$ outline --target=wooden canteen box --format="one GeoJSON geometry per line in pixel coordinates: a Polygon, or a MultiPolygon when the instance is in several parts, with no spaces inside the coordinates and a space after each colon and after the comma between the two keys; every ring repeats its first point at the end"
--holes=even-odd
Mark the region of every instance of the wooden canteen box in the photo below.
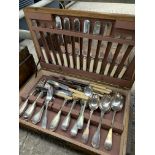
{"type": "MultiPolygon", "coordinates": [[[[90,136],[87,144],[82,143],[81,137],[89,118],[89,108],[86,108],[84,115],[84,125],[83,129],[79,131],[76,137],[71,137],[70,132],[71,128],[78,117],[80,109],[80,104],[76,104],[71,113],[71,121],[68,130],[66,131],[61,130],[60,124],[69,111],[71,104],[66,104],[63,108],[59,125],[53,133],[49,128],[49,124],[62,105],[63,99],[55,96],[55,99],[48,105],[48,124],[46,129],[43,129],[40,124],[34,125],[31,120],[26,120],[21,116],[19,120],[21,126],[34,130],[34,131],[49,135],[52,137],[62,140],[75,147],[75,149],[82,150],[91,154],[110,155],[125,155],[127,142],[128,126],[130,103],[130,90],[134,81],[135,69],[135,56],[134,52],[135,38],[134,16],[121,15],[115,14],[102,14],[93,12],[89,12],[69,10],[64,10],[44,8],[31,8],[29,7],[24,10],[26,19],[29,27],[36,50],[40,62],[41,68],[38,72],[37,77],[33,76],[20,90],[20,94],[21,104],[27,97],[31,91],[42,78],[49,79],[54,76],[67,78],[88,83],[92,82],[112,90],[114,92],[120,92],[125,98],[123,109],[116,114],[113,130],[113,143],[112,150],[108,151],[104,149],[104,142],[110,128],[113,112],[111,111],[104,116],[101,129],[101,134],[100,147],[96,149],[92,147],[91,142],[92,137],[97,128],[100,118],[100,110],[95,110],[92,116],[90,126],[90,136]]],[[[35,112],[40,109],[45,99],[39,98],[37,101],[37,107],[35,108],[35,112]]],[[[36,97],[32,95],[30,98],[30,104],[34,101],[36,97]]]]}

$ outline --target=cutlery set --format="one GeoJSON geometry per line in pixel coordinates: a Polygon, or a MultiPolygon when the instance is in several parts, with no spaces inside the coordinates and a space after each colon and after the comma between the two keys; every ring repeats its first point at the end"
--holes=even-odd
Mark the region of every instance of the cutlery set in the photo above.
{"type": "Polygon", "coordinates": [[[59,110],[56,114],[52,119],[49,126],[49,130],[53,132],[57,130],[57,128],[60,124],[62,130],[67,131],[70,125],[72,117],[72,111],[75,107],[76,104],[80,104],[80,108],[79,113],[77,119],[70,130],[71,137],[76,137],[78,133],[78,130],[83,130],[81,141],[86,144],[88,142],[90,135],[90,129],[91,119],[93,114],[95,110],[100,109],[100,119],[97,128],[92,137],[91,143],[92,147],[98,149],[100,146],[101,132],[100,132],[104,115],[112,110],[113,111],[113,115],[110,128],[104,143],[104,147],[107,151],[112,149],[112,132],[114,124],[115,114],[123,108],[124,98],[120,93],[116,92],[115,93],[111,90],[105,87],[92,83],[86,84],[81,82],[70,80],[64,78],[62,79],[53,77],[52,79],[48,80],[43,79],[39,81],[35,88],[30,92],[24,103],[20,107],[19,114],[20,118],[22,115],[24,120],[31,120],[33,124],[41,123],[41,127],[45,129],[47,128],[48,116],[48,111],[49,103],[53,103],[56,97],[63,98],[63,102],[59,110]],[[60,123],[61,115],[63,107],[69,102],[71,102],[71,106],[67,114],[64,118],[61,124],[60,123]],[[43,98],[44,100],[42,107],[36,112],[35,109],[37,105],[38,98],[43,98]],[[89,114],[89,118],[86,125],[84,129],[85,109],[89,109],[90,110],[89,114]],[[33,103],[29,105],[29,98],[33,95],[36,97],[33,103]],[[98,93],[96,91],[97,88],[99,90],[98,93]]]}

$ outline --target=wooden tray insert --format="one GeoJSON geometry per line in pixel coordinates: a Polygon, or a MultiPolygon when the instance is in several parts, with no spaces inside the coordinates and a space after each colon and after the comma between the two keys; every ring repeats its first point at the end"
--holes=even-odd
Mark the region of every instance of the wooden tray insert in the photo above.
{"type": "MultiPolygon", "coordinates": [[[[100,115],[100,111],[99,109],[95,111],[92,117],[90,127],[90,135],[89,140],[87,144],[83,144],[81,140],[82,134],[86,126],[87,122],[89,118],[89,112],[90,112],[89,108],[86,108],[84,116],[85,117],[84,126],[82,130],[79,130],[78,134],[75,138],[70,135],[70,131],[71,129],[78,117],[80,109],[80,105],[78,102],[72,111],[71,114],[71,120],[70,125],[67,131],[66,132],[62,130],[61,129],[61,124],[65,116],[66,116],[70,109],[71,103],[68,102],[62,110],[62,113],[60,122],[58,127],[55,133],[57,133],[60,135],[64,136],[64,137],[73,139],[73,141],[80,143],[88,148],[90,147],[94,149],[91,145],[91,140],[93,135],[97,128],[99,121],[100,115]]],[[[115,118],[113,137],[113,147],[111,151],[106,151],[103,146],[104,142],[111,124],[112,116],[112,111],[111,111],[107,114],[105,114],[101,130],[101,137],[100,148],[95,150],[100,151],[103,153],[105,152],[109,154],[110,155],[114,155],[119,154],[120,147],[121,135],[123,131],[123,127],[124,111],[126,104],[125,103],[124,107],[121,112],[118,112],[115,118]]],[[[63,101],[64,100],[55,96],[54,95],[55,99],[52,103],[51,101],[48,108],[48,122],[47,129],[44,129],[50,131],[48,132],[53,132],[49,130],[49,126],[52,119],[59,110],[62,104],[63,101]]],[[[21,95],[21,99],[24,101],[29,93],[31,92],[31,88],[29,86],[27,90],[22,94],[21,95]]],[[[44,101],[44,97],[43,99],[39,99],[37,103],[37,106],[34,113],[38,111],[41,107],[44,101]]],[[[35,100],[36,96],[32,96],[31,95],[29,104],[30,104],[35,100]]],[[[50,78],[46,76],[42,76],[41,79],[44,78],[48,79],[50,78]]],[[[38,124],[34,126],[39,126],[41,129],[40,124],[38,124]]],[[[29,120],[27,121],[31,123],[31,120],[29,120]]],[[[36,84],[32,87],[34,88],[36,85],[36,84]]],[[[21,118],[23,120],[24,120],[22,116],[21,118]]]]}

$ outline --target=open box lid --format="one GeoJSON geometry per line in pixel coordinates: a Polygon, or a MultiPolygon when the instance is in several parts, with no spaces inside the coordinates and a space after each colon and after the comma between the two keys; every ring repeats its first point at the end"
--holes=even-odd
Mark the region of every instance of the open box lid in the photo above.
{"type": "Polygon", "coordinates": [[[120,87],[123,88],[131,88],[134,81],[135,75],[135,56],[134,52],[135,40],[135,17],[131,16],[115,14],[103,14],[92,12],[78,11],[72,10],[68,10],[45,8],[36,8],[28,7],[24,9],[25,15],[32,37],[36,50],[38,57],[41,58],[40,64],[42,69],[50,70],[55,72],[80,78],[120,87]]]}

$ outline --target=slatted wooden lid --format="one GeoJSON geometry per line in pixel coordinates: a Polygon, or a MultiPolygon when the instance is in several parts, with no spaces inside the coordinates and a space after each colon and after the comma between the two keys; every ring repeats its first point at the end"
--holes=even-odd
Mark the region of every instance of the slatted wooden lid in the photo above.
{"type": "Polygon", "coordinates": [[[135,58],[134,49],[135,37],[134,16],[121,15],[115,14],[102,14],[93,12],[89,12],[70,10],[65,10],[46,8],[26,8],[24,11],[27,22],[34,42],[38,57],[41,57],[41,66],[43,69],[50,70],[64,74],[73,75],[82,78],[109,84],[125,88],[131,88],[134,81],[135,69],[135,58]]]}

